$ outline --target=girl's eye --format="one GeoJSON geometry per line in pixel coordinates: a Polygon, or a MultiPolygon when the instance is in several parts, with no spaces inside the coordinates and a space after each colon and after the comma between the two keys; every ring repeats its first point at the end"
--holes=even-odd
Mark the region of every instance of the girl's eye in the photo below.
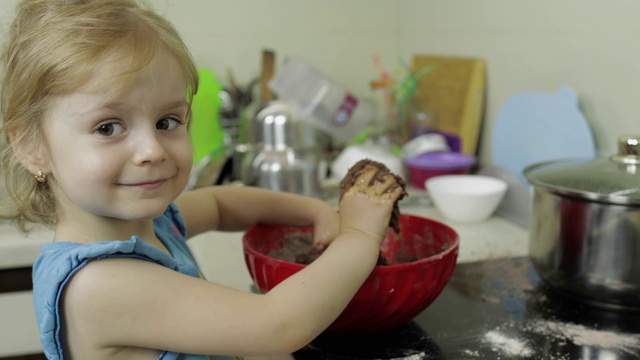
{"type": "Polygon", "coordinates": [[[168,117],[159,120],[156,124],[156,129],[161,130],[172,130],[184,123],[182,121],[176,118],[168,117]]]}
{"type": "Polygon", "coordinates": [[[97,129],[96,128],[96,133],[100,135],[109,137],[114,136],[116,136],[120,134],[124,131],[124,129],[122,125],[118,123],[106,123],[99,125],[97,129]]]}

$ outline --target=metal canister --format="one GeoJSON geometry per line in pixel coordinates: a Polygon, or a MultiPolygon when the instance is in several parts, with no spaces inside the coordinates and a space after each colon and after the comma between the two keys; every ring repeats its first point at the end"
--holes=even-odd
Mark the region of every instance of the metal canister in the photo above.
{"type": "Polygon", "coordinates": [[[275,100],[257,108],[247,132],[251,143],[247,145],[241,167],[241,179],[244,184],[282,191],[312,196],[320,196],[322,192],[321,184],[326,174],[327,167],[322,148],[327,141],[327,136],[319,132],[305,121],[301,112],[294,106],[283,100],[275,100]]]}

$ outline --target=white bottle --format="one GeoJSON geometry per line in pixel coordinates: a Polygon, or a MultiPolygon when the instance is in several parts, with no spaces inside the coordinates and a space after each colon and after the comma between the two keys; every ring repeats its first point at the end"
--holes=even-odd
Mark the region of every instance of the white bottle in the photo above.
{"type": "Polygon", "coordinates": [[[280,99],[285,100],[298,107],[304,115],[303,120],[322,131],[326,132],[338,141],[347,142],[364,130],[371,123],[374,113],[373,105],[361,101],[342,85],[321,72],[305,61],[295,57],[287,59],[268,84],[271,90],[278,95],[280,99]]]}

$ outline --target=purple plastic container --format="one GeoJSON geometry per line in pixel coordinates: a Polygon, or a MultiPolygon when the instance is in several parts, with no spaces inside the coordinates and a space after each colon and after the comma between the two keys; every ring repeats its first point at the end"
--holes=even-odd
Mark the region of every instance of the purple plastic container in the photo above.
{"type": "Polygon", "coordinates": [[[457,152],[431,152],[409,157],[404,160],[407,166],[411,183],[417,188],[425,189],[425,181],[429,178],[442,175],[461,174],[468,174],[477,161],[475,156],[457,152]]]}

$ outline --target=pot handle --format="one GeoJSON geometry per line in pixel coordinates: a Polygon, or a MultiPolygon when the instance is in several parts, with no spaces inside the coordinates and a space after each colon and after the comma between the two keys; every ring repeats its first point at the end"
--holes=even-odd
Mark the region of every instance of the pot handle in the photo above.
{"type": "Polygon", "coordinates": [[[640,164],[640,136],[621,136],[618,140],[618,154],[611,156],[611,160],[623,164],[635,165],[640,164]]]}

